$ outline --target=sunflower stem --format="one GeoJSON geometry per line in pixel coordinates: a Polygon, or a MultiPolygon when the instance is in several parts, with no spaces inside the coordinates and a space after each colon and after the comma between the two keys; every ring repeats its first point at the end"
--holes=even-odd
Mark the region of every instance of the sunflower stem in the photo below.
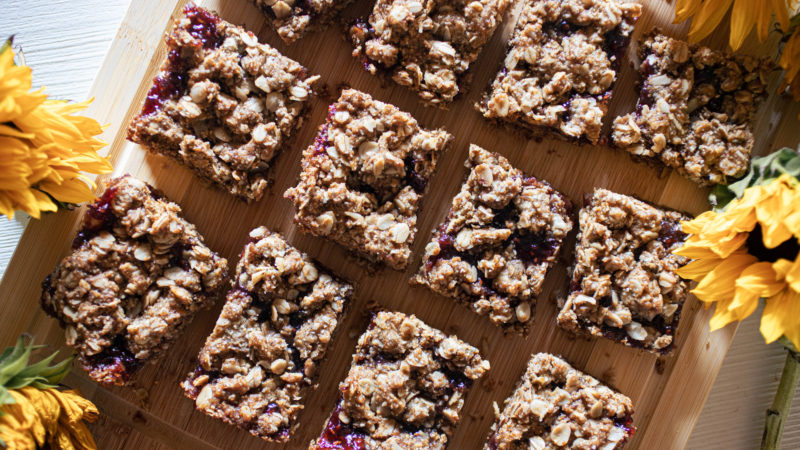
{"type": "Polygon", "coordinates": [[[787,352],[786,361],[783,370],[778,388],[771,407],[766,411],[766,419],[764,433],[762,437],[761,450],[779,450],[781,439],[785,424],[788,418],[791,405],[798,382],[800,379],[800,354],[792,349],[786,348],[787,352]]]}

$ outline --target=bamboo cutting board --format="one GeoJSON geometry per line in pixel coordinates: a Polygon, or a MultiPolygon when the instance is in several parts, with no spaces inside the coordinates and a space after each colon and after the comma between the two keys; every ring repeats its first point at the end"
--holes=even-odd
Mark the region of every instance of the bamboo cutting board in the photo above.
{"type": "MultiPolygon", "coordinates": [[[[366,325],[365,306],[373,301],[386,308],[414,314],[431,325],[476,345],[492,364],[490,374],[472,387],[463,411],[463,418],[451,442],[450,449],[481,448],[493,419],[492,401],[500,404],[511,393],[532,352],[546,351],[562,355],[576,367],[591,374],[631,397],[636,408],[635,421],[638,430],[627,448],[682,448],[689,437],[735,332],[734,326],[708,334],[709,310],[703,310],[692,296],[687,302],[677,334],[677,349],[671,357],[660,358],[607,341],[575,338],[555,327],[555,298],[565,292],[567,280],[564,261],[551,270],[537,306],[531,334],[527,338],[503,335],[499,328],[452,301],[408,284],[432,230],[443,218],[462,180],[469,142],[502,154],[527,173],[546,180],[577,203],[592,187],[603,187],[697,215],[707,208],[706,192],[673,172],[635,162],[621,151],[549,140],[534,141],[488,124],[471,108],[502,62],[504,45],[514,25],[515,8],[473,67],[473,86],[446,111],[423,107],[411,92],[368,75],[350,55],[351,48],[335,27],[309,36],[289,48],[280,41],[254,6],[244,0],[206,0],[197,4],[218,11],[223,19],[243,25],[261,38],[321,76],[332,96],[315,101],[312,115],[272,170],[273,186],[260,202],[248,205],[203,183],[181,166],[125,141],[125,127],[139,108],[165,53],[162,37],[187,0],[138,0],[131,5],[91,91],[96,99],[88,114],[109,125],[105,134],[116,175],[128,173],[150,182],[183,208],[185,217],[197,225],[208,245],[228,258],[232,269],[251,229],[262,224],[284,234],[288,241],[357,285],[353,306],[321,369],[320,389],[308,395],[300,427],[286,448],[302,448],[319,433],[335,401],[337,384],[346,374],[355,341],[366,325]],[[440,161],[439,170],[430,183],[419,218],[419,230],[410,267],[404,274],[388,269],[369,271],[335,244],[299,233],[292,224],[293,208],[281,193],[297,180],[302,149],[312,141],[317,126],[324,120],[327,105],[343,84],[357,88],[413,114],[425,128],[444,127],[456,136],[453,147],[440,161]]],[[[97,403],[104,417],[91,427],[100,448],[278,448],[195,411],[192,402],[184,397],[178,384],[195,365],[194,358],[212,328],[222,303],[199,316],[157,364],[146,367],[128,388],[102,388],[90,381],[77,369],[64,381],[97,403]]],[[[0,286],[0,346],[10,345],[22,331],[34,335],[39,343],[63,346],[63,330],[39,309],[40,283],[68,250],[83,211],[54,214],[30,223],[0,286]]],[[[800,138],[796,125],[798,106],[774,94],[762,106],[756,126],[756,155],[783,146],[795,146],[800,138]]],[[[686,26],[671,26],[674,4],[665,0],[646,0],[635,37],[657,25],[674,36],[685,36],[686,26]]],[[[607,120],[634,108],[636,75],[630,64],[624,64],[607,120]]],[[[728,30],[719,30],[708,43],[723,49],[728,30]]],[[[369,9],[363,2],[345,13],[352,16],[369,9]]],[[[566,254],[574,244],[574,231],[565,246],[566,254]]],[[[774,52],[775,41],[767,45],[774,52]]]]}

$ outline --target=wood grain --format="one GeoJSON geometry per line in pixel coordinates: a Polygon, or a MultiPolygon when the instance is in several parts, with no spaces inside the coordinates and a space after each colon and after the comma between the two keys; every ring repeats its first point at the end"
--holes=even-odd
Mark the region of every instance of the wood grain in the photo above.
{"type": "MultiPolygon", "coordinates": [[[[709,335],[707,321],[710,314],[690,298],[678,332],[678,352],[665,360],[605,341],[577,339],[555,327],[554,299],[566,286],[565,264],[556,267],[547,280],[535,314],[535,323],[530,337],[505,336],[489,322],[448,300],[407,284],[433,227],[441,221],[461,181],[469,142],[503,154],[527,173],[544,179],[576,201],[597,185],[695,214],[707,208],[704,191],[672,172],[637,163],[620,151],[547,140],[538,142],[487,124],[471,107],[503,58],[503,45],[514,23],[511,16],[474,66],[473,88],[446,111],[424,108],[409,91],[368,76],[351,57],[349,45],[332,30],[310,36],[289,49],[279,41],[254,8],[244,2],[200,1],[201,5],[216,9],[224,19],[245,25],[262,39],[322,76],[332,92],[345,83],[412,113],[426,127],[443,126],[457,137],[453,150],[442,158],[439,171],[430,184],[419,222],[419,237],[414,245],[414,262],[404,274],[384,269],[373,273],[332,243],[300,234],[292,224],[292,209],[281,193],[297,179],[301,149],[311,141],[317,125],[323,121],[328,99],[317,100],[310,120],[273,168],[274,182],[268,195],[258,203],[247,205],[200,182],[185,169],[171,161],[150,154],[124,140],[124,127],[138,108],[164,54],[162,35],[186,1],[144,0],[132,4],[91,91],[97,99],[90,113],[111,122],[106,134],[117,174],[129,173],[151,182],[184,208],[185,217],[199,226],[211,247],[228,257],[232,267],[250,229],[263,224],[282,233],[294,244],[357,285],[355,305],[321,372],[320,389],[308,397],[300,428],[288,448],[301,447],[320,432],[323,422],[333,405],[337,383],[345,376],[356,337],[365,327],[364,305],[373,300],[388,308],[414,313],[426,322],[477,345],[492,363],[491,374],[475,386],[468,397],[462,420],[450,448],[480,448],[492,421],[491,402],[501,402],[512,390],[531,352],[546,351],[561,354],[574,364],[630,396],[635,403],[637,432],[630,447],[683,448],[734,335],[733,326],[709,335]]],[[[196,412],[177,386],[194,364],[193,359],[213,325],[221,304],[198,317],[159,363],[145,368],[131,387],[108,389],[97,386],[76,372],[66,380],[96,402],[108,418],[92,428],[102,448],[166,447],[171,448],[237,448],[253,446],[275,447],[196,412]]],[[[15,312],[12,320],[5,319],[0,330],[0,345],[10,343],[20,332],[28,331],[51,345],[63,344],[62,330],[38,309],[39,283],[67,251],[80,217],[80,211],[49,216],[28,228],[0,286],[0,309],[15,312]]],[[[793,124],[798,110],[786,100],[774,95],[763,108],[756,125],[757,153],[796,142],[799,134],[793,124]]],[[[650,0],[637,29],[637,35],[657,24],[679,37],[686,29],[670,25],[673,5],[661,0],[650,0]]],[[[625,65],[608,116],[633,109],[635,72],[625,65]]],[[[725,39],[722,31],[709,43],[720,48],[725,39]]]]}

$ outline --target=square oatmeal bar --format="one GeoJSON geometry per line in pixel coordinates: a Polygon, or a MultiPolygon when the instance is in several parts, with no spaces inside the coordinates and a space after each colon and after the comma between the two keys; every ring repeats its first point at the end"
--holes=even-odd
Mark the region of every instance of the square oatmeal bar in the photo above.
{"type": "Polygon", "coordinates": [[[526,371],[513,394],[505,401],[502,414],[496,409],[496,420],[492,427],[492,431],[484,450],[504,450],[522,448],[537,449],[564,448],[590,450],[608,450],[621,449],[634,432],[632,421],[633,407],[630,399],[602,384],[597,379],[575,369],[562,359],[547,353],[538,353],[531,358],[526,371]]]}
{"type": "Polygon", "coordinates": [[[488,119],[498,119],[539,132],[554,131],[568,138],[596,143],[600,140],[600,133],[608,102],[635,23],[641,12],[641,5],[625,0],[526,0],[509,44],[504,64],[486,94],[476,107],[488,119]]]}
{"type": "Polygon", "coordinates": [[[365,93],[349,89],[343,91],[338,101],[330,106],[327,121],[321,126],[313,144],[304,151],[300,179],[296,186],[287,190],[284,197],[293,200],[296,210],[295,221],[303,231],[330,239],[376,263],[385,263],[399,271],[406,267],[417,228],[417,213],[428,180],[433,173],[440,155],[450,144],[452,136],[442,129],[430,130],[422,129],[413,117],[392,105],[375,100],[365,93]]]}
{"type": "Polygon", "coordinates": [[[305,109],[312,95],[312,85],[319,77],[307,76],[305,68],[266,44],[259,44],[253,33],[221,20],[211,12],[189,5],[184,10],[185,16],[176,20],[173,31],[167,39],[168,55],[148,94],[141,112],[130,124],[127,138],[153,151],[168,156],[185,165],[201,177],[246,200],[260,200],[267,183],[266,174],[272,161],[302,122],[305,109]]]}
{"type": "Polygon", "coordinates": [[[329,275],[306,255],[289,245],[278,234],[261,227],[250,232],[250,241],[245,247],[236,271],[236,277],[215,327],[199,354],[199,365],[183,384],[186,395],[194,400],[197,410],[241,428],[267,441],[286,442],[298,426],[297,417],[303,407],[303,400],[308,389],[316,386],[319,367],[352,295],[352,286],[329,275]]]}
{"type": "Polygon", "coordinates": [[[465,74],[494,33],[511,1],[503,0],[377,0],[368,19],[359,21],[350,27],[350,37],[355,47],[353,55],[364,59],[364,67],[374,75],[380,71],[389,75],[397,83],[414,90],[426,103],[440,105],[451,102],[466,85],[465,74]]]}
{"type": "Polygon", "coordinates": [[[643,79],[636,111],[614,119],[613,143],[635,155],[659,160],[695,182],[704,185],[726,183],[728,179],[741,176],[747,170],[754,141],[752,126],[757,108],[766,95],[766,80],[775,65],[768,59],[741,55],[732,55],[667,37],[655,31],[645,38],[639,50],[641,60],[640,73],[643,79]]]}
{"type": "Polygon", "coordinates": [[[425,285],[439,294],[453,298],[466,305],[479,314],[486,315],[496,324],[513,331],[527,333],[532,320],[536,297],[541,291],[545,276],[555,262],[564,239],[572,227],[571,202],[545,182],[525,175],[501,156],[472,145],[466,165],[470,172],[460,191],[454,198],[446,220],[434,233],[432,240],[426,247],[422,265],[411,283],[425,285]]]}
{"type": "Polygon", "coordinates": [[[252,0],[261,9],[273,28],[277,31],[282,40],[288,44],[292,44],[306,33],[316,30],[323,26],[330,24],[340,11],[349,5],[354,0],[252,0]]]}
{"type": "Polygon", "coordinates": [[[73,242],[72,253],[63,259],[43,283],[42,306],[46,313],[58,319],[66,331],[66,343],[76,349],[80,366],[97,382],[108,385],[124,385],[141,366],[162,354],[192,320],[197,312],[211,305],[225,287],[228,273],[226,260],[210,250],[195,227],[181,216],[181,209],[144,182],[129,176],[109,180],[102,196],[89,206],[84,218],[81,230],[73,242]]]}
{"type": "Polygon", "coordinates": [[[671,253],[683,244],[686,237],[681,228],[681,222],[690,218],[678,212],[663,210],[631,197],[597,188],[586,202],[579,216],[580,229],[568,298],[559,300],[560,312],[556,321],[562,328],[576,333],[602,337],[664,355],[673,349],[674,337],[683,304],[688,294],[688,282],[681,279],[675,272],[689,260],[671,253]]]}
{"type": "Polygon", "coordinates": [[[489,370],[490,363],[483,359],[476,348],[425,324],[414,316],[393,312],[379,312],[373,318],[368,328],[359,339],[348,375],[340,385],[337,403],[320,437],[311,443],[311,449],[378,449],[444,449],[460,419],[465,396],[471,385],[489,370]]]}

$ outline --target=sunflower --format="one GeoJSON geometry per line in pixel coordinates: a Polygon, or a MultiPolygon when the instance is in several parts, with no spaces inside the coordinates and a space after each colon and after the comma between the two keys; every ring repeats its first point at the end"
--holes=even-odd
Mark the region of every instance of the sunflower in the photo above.
{"type": "Polygon", "coordinates": [[[85,423],[94,421],[100,416],[96,406],[90,401],[84,398],[75,390],[61,390],[57,388],[59,383],[69,372],[73,358],[66,359],[56,364],[50,365],[57,354],[56,352],[34,364],[29,364],[31,353],[42,346],[26,345],[24,338],[20,337],[14,347],[9,347],[0,354],[0,447],[19,449],[49,448],[56,449],[97,449],[96,444],[85,423]]]}
{"type": "Polygon", "coordinates": [[[678,271],[679,276],[699,282],[692,292],[697,298],[708,304],[716,303],[716,309],[710,323],[712,331],[748,317],[756,308],[761,297],[766,300],[760,330],[768,344],[784,335],[800,348],[800,236],[800,186],[795,178],[786,173],[766,183],[745,188],[742,196],[733,200],[721,211],[707,211],[696,218],[683,224],[683,230],[690,234],[685,245],[674,253],[694,260],[678,271]]]}
{"type": "Polygon", "coordinates": [[[14,65],[14,51],[7,45],[0,49],[0,213],[11,218],[17,208],[38,219],[42,212],[55,211],[60,204],[73,204],[92,200],[94,183],[81,172],[107,173],[113,170],[110,162],[96,153],[107,144],[96,137],[102,132],[102,127],[93,119],[74,114],[86,108],[90,102],[72,103],[47,99],[43,89],[31,91],[32,74],[30,67],[14,65]]]}
{"type": "Polygon", "coordinates": [[[9,391],[15,402],[3,406],[4,415],[0,417],[0,436],[9,449],[47,448],[60,449],[83,449],[98,448],[84,421],[94,422],[100,415],[94,404],[80,395],[76,390],[39,389],[33,386],[9,391]]]}
{"type": "Polygon", "coordinates": [[[755,25],[759,39],[762,43],[766,38],[774,16],[777,20],[782,30],[786,31],[789,27],[790,4],[794,0],[677,0],[674,23],[680,23],[692,17],[692,22],[689,33],[689,41],[696,42],[706,37],[718,26],[730,9],[731,13],[731,26],[729,42],[731,47],[736,51],[755,25]]]}

